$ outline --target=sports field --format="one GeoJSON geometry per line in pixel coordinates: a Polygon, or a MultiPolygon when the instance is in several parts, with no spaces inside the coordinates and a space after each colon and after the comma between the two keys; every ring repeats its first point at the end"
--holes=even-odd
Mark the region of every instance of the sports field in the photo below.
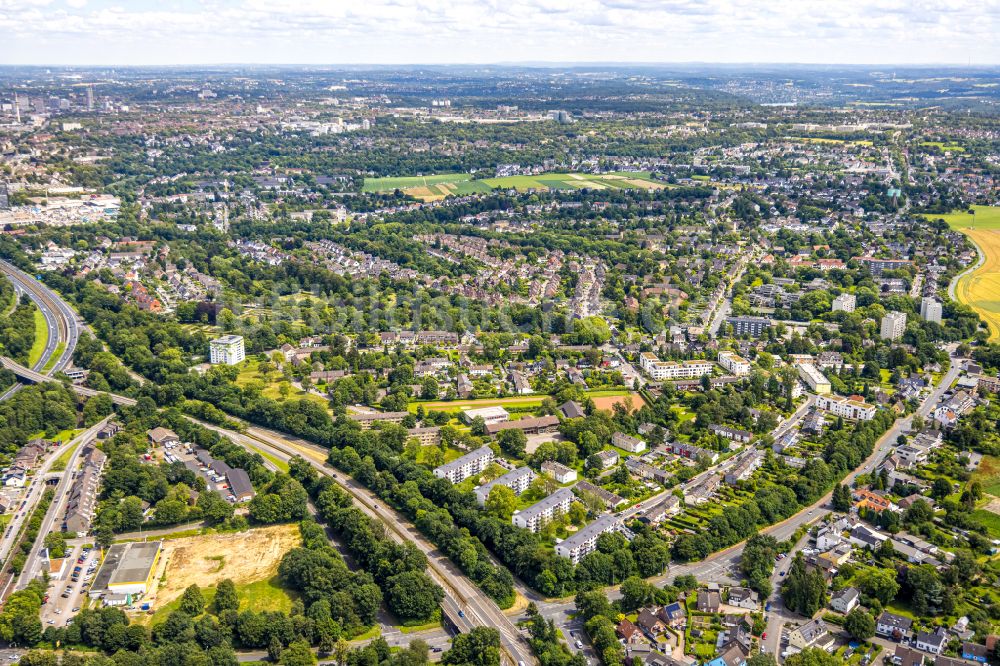
{"type": "Polygon", "coordinates": [[[991,333],[990,342],[1000,341],[1000,207],[974,206],[975,216],[964,211],[945,215],[925,215],[929,220],[943,219],[952,228],[960,231],[965,234],[978,246],[984,257],[982,265],[959,279],[955,287],[955,296],[958,301],[970,305],[987,323],[991,333]]]}
{"type": "Polygon", "coordinates": [[[488,192],[494,189],[541,190],[608,189],[663,189],[667,184],[652,179],[649,172],[618,172],[605,174],[549,173],[532,176],[517,176],[472,180],[469,174],[457,173],[410,177],[370,178],[365,180],[363,190],[367,192],[386,192],[398,189],[411,196],[427,201],[439,200],[451,195],[461,196],[467,194],[488,192]]]}

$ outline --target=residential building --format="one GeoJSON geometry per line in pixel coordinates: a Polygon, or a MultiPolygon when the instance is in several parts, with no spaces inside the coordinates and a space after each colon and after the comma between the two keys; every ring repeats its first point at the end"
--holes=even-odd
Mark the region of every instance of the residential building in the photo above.
{"type": "Polygon", "coordinates": [[[526,466],[518,468],[476,488],[474,493],[480,506],[484,506],[493,488],[499,486],[505,486],[511,489],[515,495],[519,495],[525,491],[536,477],[535,471],[526,466]]]}
{"type": "Polygon", "coordinates": [[[881,321],[880,337],[889,340],[897,340],[901,339],[905,330],[907,318],[906,313],[895,311],[891,311],[885,314],[881,321]]]}
{"type": "Polygon", "coordinates": [[[856,295],[845,292],[832,299],[832,311],[854,312],[856,308],[856,295]]]}
{"type": "Polygon", "coordinates": [[[513,513],[512,522],[515,526],[535,533],[546,523],[555,517],[567,513],[576,496],[567,488],[560,488],[547,497],[524,509],[513,513]]]}
{"type": "Polygon", "coordinates": [[[897,640],[909,639],[912,629],[912,621],[908,618],[885,611],[883,611],[876,620],[876,634],[885,637],[891,638],[897,640]]]}
{"type": "Polygon", "coordinates": [[[612,444],[617,447],[633,453],[639,453],[646,450],[646,443],[642,440],[637,438],[620,432],[615,432],[612,437],[612,444]]]}
{"type": "Polygon", "coordinates": [[[757,610],[759,606],[757,592],[749,588],[741,587],[730,587],[728,594],[728,605],[751,610],[757,610]]]}
{"type": "Polygon", "coordinates": [[[697,608],[699,612],[706,613],[718,613],[721,605],[721,596],[717,590],[699,589],[697,595],[697,608]]]}
{"type": "Polygon", "coordinates": [[[914,646],[918,650],[937,655],[942,653],[947,643],[947,637],[946,632],[943,628],[938,628],[935,632],[918,631],[914,639],[914,646]]]}
{"type": "Polygon", "coordinates": [[[853,587],[846,587],[832,594],[829,605],[834,610],[841,614],[845,615],[859,605],[860,601],[860,594],[859,590],[853,587]]]}
{"type": "Polygon", "coordinates": [[[737,336],[746,335],[753,337],[760,337],[770,326],[770,322],[769,318],[749,316],[739,316],[726,318],[726,322],[733,327],[733,334],[737,336]]]}
{"type": "Polygon", "coordinates": [[[736,376],[745,376],[750,374],[751,368],[750,362],[733,352],[729,351],[720,351],[717,358],[719,365],[732,374],[736,376]]]}
{"type": "Polygon", "coordinates": [[[407,438],[417,440],[421,446],[430,446],[439,444],[441,440],[440,427],[434,426],[428,427],[418,427],[407,429],[407,438]]]}
{"type": "Polygon", "coordinates": [[[456,484],[469,477],[481,473],[494,459],[494,454],[490,446],[484,446],[479,449],[466,454],[455,460],[435,468],[432,473],[439,478],[444,478],[456,484]]]}
{"type": "Polygon", "coordinates": [[[65,514],[64,527],[65,532],[74,533],[78,536],[84,536],[89,532],[96,510],[100,479],[106,458],[105,454],[90,443],[82,453],[82,464],[68,495],[65,514]]]}
{"type": "Polygon", "coordinates": [[[754,435],[748,431],[723,425],[714,424],[709,426],[709,431],[728,440],[745,444],[750,442],[754,435]]]}
{"type": "Polygon", "coordinates": [[[924,659],[924,655],[920,652],[912,648],[901,645],[897,645],[891,661],[895,666],[923,666],[924,659]]]}
{"type": "Polygon", "coordinates": [[[664,606],[657,614],[670,628],[681,628],[686,622],[686,610],[683,604],[678,602],[674,602],[664,606]]]}
{"type": "Polygon", "coordinates": [[[825,622],[821,619],[816,619],[810,621],[791,631],[788,640],[789,646],[804,650],[810,647],[817,646],[828,634],[828,628],[825,622]]]}
{"type": "Polygon", "coordinates": [[[620,458],[619,457],[618,453],[612,450],[603,450],[594,455],[600,462],[602,469],[607,469],[618,464],[620,458]]]}
{"type": "Polygon", "coordinates": [[[843,418],[855,420],[871,420],[876,415],[876,407],[860,401],[836,395],[820,395],[817,400],[816,404],[817,408],[826,411],[843,418]]]}
{"type": "Polygon", "coordinates": [[[405,411],[400,412],[375,412],[353,413],[348,414],[348,417],[359,424],[363,430],[370,429],[373,424],[379,422],[385,422],[399,424],[411,414],[405,411]]]}
{"type": "Polygon", "coordinates": [[[581,481],[572,487],[576,494],[587,493],[601,500],[609,510],[615,509],[623,504],[627,503],[627,500],[599,486],[593,484],[588,481],[581,481]]]}
{"type": "Polygon", "coordinates": [[[241,363],[245,358],[245,345],[243,336],[237,335],[225,335],[210,341],[210,364],[218,364],[235,365],[241,363]]]}
{"type": "Polygon", "coordinates": [[[811,363],[799,363],[795,365],[800,379],[815,393],[819,395],[830,394],[832,389],[830,381],[816,366],[811,363]]]}
{"type": "Polygon", "coordinates": [[[598,537],[603,534],[617,529],[619,524],[617,517],[611,514],[604,514],[585,526],[554,547],[557,555],[569,559],[573,564],[577,564],[583,557],[595,550],[598,537]]]}
{"type": "Polygon", "coordinates": [[[983,645],[970,642],[963,642],[961,651],[963,659],[981,663],[987,663],[989,650],[983,645]]]}
{"type": "Polygon", "coordinates": [[[640,366],[653,380],[658,381],[677,379],[690,379],[712,374],[715,365],[709,361],[698,360],[677,362],[659,360],[652,352],[643,352],[640,356],[640,366]]]}
{"type": "Polygon", "coordinates": [[[577,472],[574,470],[556,461],[546,461],[541,464],[541,472],[550,475],[558,484],[566,484],[577,480],[577,472]]]}
{"type": "Polygon", "coordinates": [[[933,297],[925,297],[921,299],[920,316],[926,321],[940,324],[942,319],[942,303],[933,297]]]}

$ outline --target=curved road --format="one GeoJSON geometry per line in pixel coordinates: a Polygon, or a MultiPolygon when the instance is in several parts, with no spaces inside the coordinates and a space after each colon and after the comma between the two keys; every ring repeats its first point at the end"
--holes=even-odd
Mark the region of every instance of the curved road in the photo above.
{"type": "MultiPolygon", "coordinates": [[[[45,319],[48,332],[46,346],[41,356],[31,369],[40,372],[47,366],[55,354],[61,342],[64,346],[62,351],[45,374],[52,375],[69,366],[79,337],[80,325],[75,312],[56,294],[33,277],[4,260],[0,260],[0,271],[14,286],[15,292],[28,294],[45,319]]],[[[21,388],[16,384],[0,395],[0,401],[7,399],[21,388]]]]}

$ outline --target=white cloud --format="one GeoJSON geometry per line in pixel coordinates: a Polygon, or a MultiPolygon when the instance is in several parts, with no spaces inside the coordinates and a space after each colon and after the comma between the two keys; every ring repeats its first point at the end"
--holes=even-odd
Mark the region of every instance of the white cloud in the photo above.
{"type": "Polygon", "coordinates": [[[589,0],[204,0],[193,2],[134,0],[112,7],[102,0],[66,0],[58,6],[51,0],[0,0],[0,34],[13,36],[0,47],[0,62],[57,62],[146,64],[200,62],[349,63],[568,61],[861,62],[865,63],[952,62],[1000,63],[1000,48],[992,38],[1000,24],[1000,0],[589,0]]]}

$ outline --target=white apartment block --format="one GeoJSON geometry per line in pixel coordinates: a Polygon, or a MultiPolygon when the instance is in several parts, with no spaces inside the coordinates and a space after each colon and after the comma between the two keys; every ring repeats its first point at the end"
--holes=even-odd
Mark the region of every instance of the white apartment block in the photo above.
{"type": "Polygon", "coordinates": [[[830,394],[832,389],[830,381],[816,366],[811,363],[797,363],[796,368],[801,379],[815,394],[830,394]]]}
{"type": "Polygon", "coordinates": [[[876,407],[857,400],[853,400],[837,395],[822,395],[818,397],[816,405],[820,409],[843,418],[858,420],[871,420],[875,415],[876,411],[876,407]]]}
{"type": "Polygon", "coordinates": [[[640,356],[640,366],[653,380],[660,381],[674,379],[689,379],[712,374],[715,365],[711,361],[699,360],[676,362],[659,360],[652,352],[643,352],[640,356]]]}
{"type": "Polygon", "coordinates": [[[210,364],[220,364],[235,365],[241,362],[245,359],[245,345],[243,336],[237,335],[226,335],[210,341],[210,364]]]}
{"type": "Polygon", "coordinates": [[[932,297],[924,297],[921,301],[920,316],[926,321],[940,324],[942,317],[942,304],[936,299],[932,297]]]}
{"type": "Polygon", "coordinates": [[[479,449],[469,453],[449,463],[439,466],[433,470],[434,475],[440,478],[444,478],[456,484],[471,476],[481,473],[494,459],[494,454],[490,446],[484,446],[479,449]]]}
{"type": "Polygon", "coordinates": [[[597,541],[601,534],[615,530],[618,526],[618,518],[611,514],[604,514],[555,546],[555,551],[557,555],[571,560],[575,565],[584,557],[595,550],[597,541]]]}
{"type": "Polygon", "coordinates": [[[745,376],[750,374],[751,368],[750,362],[731,351],[720,351],[717,359],[720,366],[730,373],[736,376],[745,376]]]}
{"type": "Polygon", "coordinates": [[[896,340],[900,339],[905,331],[907,317],[906,313],[894,311],[890,311],[882,318],[881,323],[880,337],[889,340],[896,340]]]}
{"type": "Polygon", "coordinates": [[[474,493],[480,506],[484,506],[488,497],[493,488],[499,486],[505,486],[511,489],[515,495],[520,495],[527,489],[536,477],[535,472],[527,466],[523,466],[505,474],[494,480],[482,485],[475,489],[474,493]]]}
{"type": "Polygon", "coordinates": [[[538,533],[542,526],[557,516],[567,513],[575,497],[570,488],[560,488],[550,495],[529,507],[520,511],[515,512],[512,517],[512,522],[516,527],[538,533]]]}
{"type": "Polygon", "coordinates": [[[612,445],[633,453],[639,453],[646,450],[646,443],[642,440],[624,433],[617,432],[612,435],[612,445]]]}
{"type": "Polygon", "coordinates": [[[845,292],[835,297],[832,303],[832,311],[854,312],[856,308],[856,295],[845,292]]]}

